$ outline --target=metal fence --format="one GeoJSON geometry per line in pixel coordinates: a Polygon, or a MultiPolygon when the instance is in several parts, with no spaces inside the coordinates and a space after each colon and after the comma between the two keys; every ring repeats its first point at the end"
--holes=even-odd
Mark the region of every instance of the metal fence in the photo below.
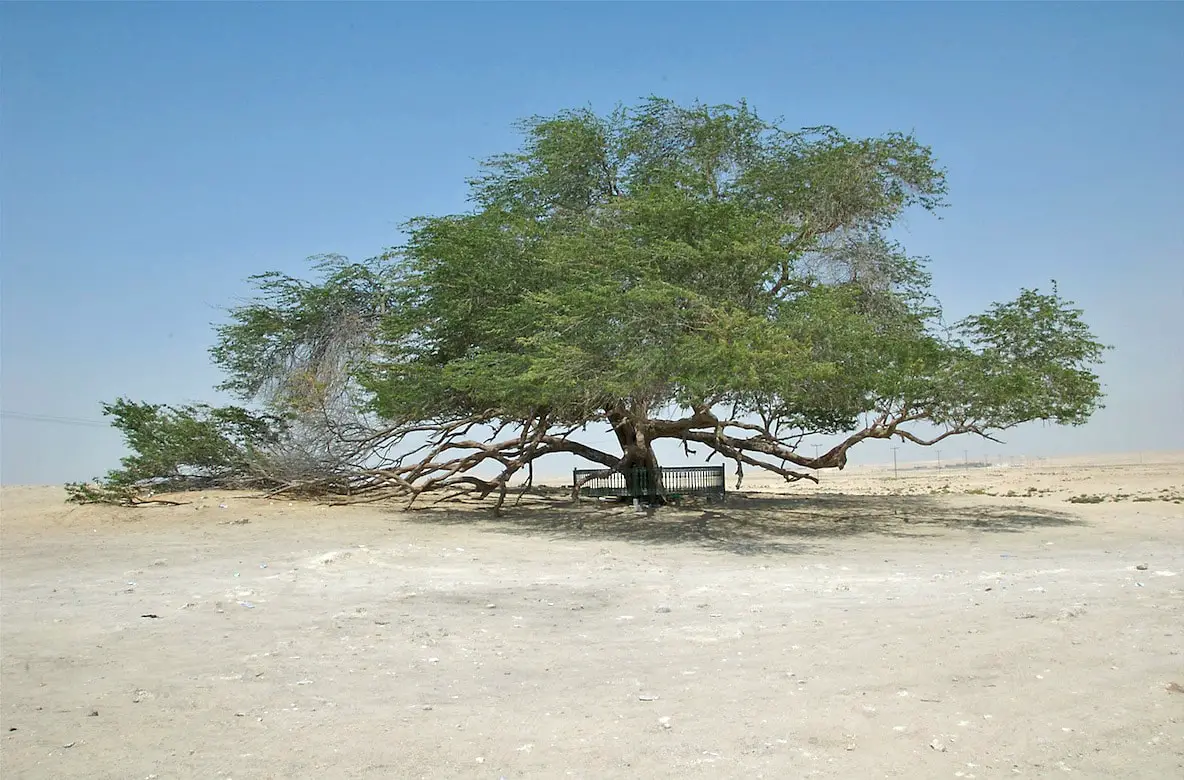
{"type": "Polygon", "coordinates": [[[726,493],[724,466],[686,466],[682,467],[660,467],[661,490],[654,482],[649,471],[643,468],[634,469],[627,473],[613,472],[606,474],[604,469],[573,469],[573,486],[579,485],[579,495],[587,497],[653,498],[659,495],[674,497],[690,495],[721,497],[726,493]]]}

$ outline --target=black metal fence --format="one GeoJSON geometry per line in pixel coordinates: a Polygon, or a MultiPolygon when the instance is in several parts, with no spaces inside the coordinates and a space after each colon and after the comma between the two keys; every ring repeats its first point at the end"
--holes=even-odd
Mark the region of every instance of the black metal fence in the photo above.
{"type": "Polygon", "coordinates": [[[627,473],[615,472],[605,474],[605,469],[573,469],[573,486],[579,486],[579,495],[587,497],[652,498],[659,496],[674,497],[690,495],[713,497],[722,497],[726,491],[724,466],[685,466],[681,467],[663,467],[659,469],[661,486],[654,483],[649,470],[642,468],[633,469],[627,473]]]}

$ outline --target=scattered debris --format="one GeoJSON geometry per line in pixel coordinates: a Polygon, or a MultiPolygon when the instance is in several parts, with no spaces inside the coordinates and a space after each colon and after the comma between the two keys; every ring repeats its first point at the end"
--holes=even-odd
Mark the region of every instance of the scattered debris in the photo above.
{"type": "Polygon", "coordinates": [[[140,615],[141,618],[150,619],[159,619],[160,617],[158,614],[150,613],[140,615]]]}
{"type": "Polygon", "coordinates": [[[1184,687],[1177,683],[1173,681],[1166,686],[1166,690],[1169,692],[1180,693],[1184,694],[1184,687]]]}
{"type": "Polygon", "coordinates": [[[934,738],[936,739],[932,740],[929,746],[934,750],[940,752],[946,752],[947,749],[945,744],[939,739],[934,738]]]}
{"type": "Polygon", "coordinates": [[[638,699],[641,701],[655,701],[659,698],[657,694],[647,693],[642,693],[644,694],[639,694],[638,699]]]}
{"type": "Polygon", "coordinates": [[[88,717],[96,717],[100,714],[99,713],[97,709],[91,709],[88,713],[88,717]]]}
{"type": "Polygon", "coordinates": [[[664,614],[672,611],[670,607],[666,606],[658,606],[655,610],[655,612],[664,614]]]}
{"type": "Polygon", "coordinates": [[[1144,571],[1148,570],[1149,566],[1146,564],[1140,564],[1135,567],[1135,568],[1140,571],[1144,571]]]}
{"type": "Polygon", "coordinates": [[[663,729],[668,730],[672,728],[670,716],[664,716],[658,719],[659,726],[663,729]]]}
{"type": "Polygon", "coordinates": [[[238,601],[239,606],[249,609],[253,609],[256,607],[253,603],[246,601],[238,601]]]}
{"type": "Polygon", "coordinates": [[[76,742],[72,741],[62,745],[62,747],[67,749],[72,747],[75,746],[76,742]]]}

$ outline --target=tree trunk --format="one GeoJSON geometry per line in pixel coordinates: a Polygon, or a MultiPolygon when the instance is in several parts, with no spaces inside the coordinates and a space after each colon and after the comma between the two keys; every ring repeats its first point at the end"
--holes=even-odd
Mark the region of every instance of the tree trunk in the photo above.
{"type": "Polygon", "coordinates": [[[665,492],[661,480],[661,472],[656,454],[644,428],[636,424],[624,411],[619,404],[616,408],[606,409],[606,413],[621,448],[623,459],[622,472],[633,496],[642,495],[649,498],[662,497],[665,492]]]}

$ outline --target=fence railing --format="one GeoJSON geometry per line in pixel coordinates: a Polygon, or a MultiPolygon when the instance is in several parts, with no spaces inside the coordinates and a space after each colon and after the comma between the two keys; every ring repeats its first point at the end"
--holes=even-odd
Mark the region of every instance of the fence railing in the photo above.
{"type": "Polygon", "coordinates": [[[674,497],[690,495],[713,497],[721,497],[726,493],[725,470],[723,466],[684,466],[680,467],[662,467],[658,469],[660,485],[653,479],[650,471],[644,468],[636,468],[625,473],[613,472],[605,473],[606,469],[573,469],[573,486],[578,486],[578,495],[587,497],[654,498],[659,496],[674,497]]]}

